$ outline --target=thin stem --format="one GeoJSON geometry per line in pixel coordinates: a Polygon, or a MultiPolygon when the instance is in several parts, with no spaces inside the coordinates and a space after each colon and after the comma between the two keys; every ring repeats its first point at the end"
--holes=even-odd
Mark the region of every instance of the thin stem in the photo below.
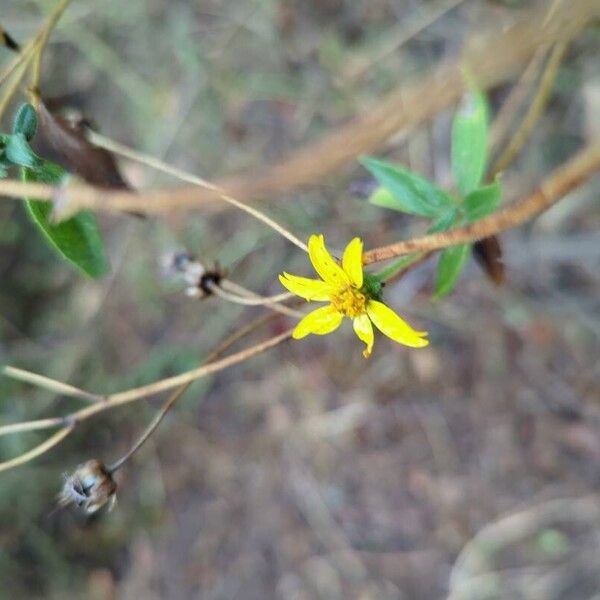
{"type": "MultiPolygon", "coordinates": [[[[157,428],[169,410],[186,391],[191,386],[192,382],[187,382],[178,388],[165,402],[146,429],[126,454],[119,459],[112,465],[108,469],[109,473],[113,473],[123,466],[140,448],[149,438],[157,428]]],[[[270,319],[274,315],[266,315],[255,320],[248,325],[240,329],[232,334],[227,338],[208,356],[205,362],[209,362],[217,358],[221,354],[238,341],[259,327],[270,319]]]]}
{"type": "Polygon", "coordinates": [[[6,425],[0,426],[0,436],[24,432],[29,431],[33,431],[52,428],[66,425],[68,421],[68,418],[62,417],[51,417],[53,418],[40,419],[31,421],[27,421],[6,425]]]}
{"type": "Polygon", "coordinates": [[[35,38],[26,44],[26,46],[22,48],[18,55],[14,58],[0,74],[0,85],[2,85],[15,71],[24,61],[29,60],[35,48],[35,38]]]}
{"type": "Polygon", "coordinates": [[[78,424],[101,412],[170,390],[187,383],[192,382],[223,370],[231,366],[241,363],[278,345],[291,337],[293,328],[282,333],[241,351],[201,366],[197,368],[157,382],[111,395],[107,396],[105,402],[92,405],[78,410],[64,417],[51,419],[37,420],[0,427],[0,435],[17,432],[51,428],[65,424],[78,424]]]}
{"type": "Polygon", "coordinates": [[[168,164],[161,160],[136,151],[97,133],[90,132],[90,141],[100,147],[145,165],[189,183],[193,184],[216,193],[222,200],[249,214],[269,227],[306,252],[308,251],[307,245],[284,227],[260,211],[226,194],[224,190],[206,180],[168,164]]]}
{"type": "Polygon", "coordinates": [[[490,171],[490,180],[512,163],[514,159],[522,148],[539,118],[543,112],[550,96],[559,67],[568,47],[568,42],[560,42],[553,47],[548,62],[540,79],[538,88],[529,108],[516,132],[493,166],[490,171]]]}
{"type": "Polygon", "coordinates": [[[13,62],[0,76],[0,84],[15,73],[13,80],[0,101],[0,120],[10,102],[17,91],[29,67],[31,60],[33,60],[33,73],[32,77],[34,96],[38,95],[39,81],[41,74],[41,63],[43,52],[52,31],[58,22],[71,0],[62,0],[55,8],[45,24],[35,37],[22,50],[17,58],[13,62]]]}
{"type": "Polygon", "coordinates": [[[72,397],[92,402],[104,401],[103,397],[90,393],[76,387],[35,373],[11,366],[6,366],[2,371],[5,376],[46,389],[60,395],[72,397]]]}
{"type": "Polygon", "coordinates": [[[0,102],[0,120],[1,120],[14,95],[15,95],[26,73],[28,66],[28,61],[27,61],[17,66],[16,71],[5,90],[0,102]]]}
{"type": "MultiPolygon", "coordinates": [[[[248,298],[260,299],[261,296],[250,290],[228,279],[224,279],[219,283],[224,290],[232,292],[236,295],[248,298]]],[[[264,305],[271,310],[297,318],[302,318],[304,314],[287,306],[276,303],[272,304],[268,302],[264,305]]],[[[294,296],[291,293],[290,298],[294,296]]]]}
{"type": "Polygon", "coordinates": [[[427,12],[417,12],[416,17],[403,22],[377,44],[377,48],[367,57],[362,57],[350,61],[349,66],[344,69],[340,83],[346,83],[353,82],[363,77],[374,65],[379,63],[390,55],[396,52],[400,47],[464,1],[465,0],[438,0],[427,7],[427,12]]]}
{"type": "Polygon", "coordinates": [[[495,154],[497,149],[507,136],[508,131],[511,127],[515,115],[524,104],[534,84],[537,75],[548,53],[548,47],[544,46],[537,51],[521,75],[518,81],[513,87],[510,93],[498,111],[496,115],[490,131],[490,144],[491,151],[495,154]]]}
{"type": "Polygon", "coordinates": [[[231,302],[247,306],[267,306],[279,303],[294,297],[294,295],[288,292],[283,293],[267,297],[258,295],[246,296],[241,296],[226,291],[222,285],[211,284],[209,281],[209,286],[212,292],[221,297],[231,302]]]}
{"type": "Polygon", "coordinates": [[[186,383],[179,388],[166,400],[144,432],[134,444],[128,452],[106,469],[111,475],[120,468],[132,457],[155,431],[163,419],[166,414],[175,403],[187,390],[192,383],[186,383]]]}
{"type": "Polygon", "coordinates": [[[416,253],[415,255],[403,256],[375,274],[376,277],[382,282],[386,282],[397,276],[397,274],[405,270],[407,266],[411,265],[419,261],[422,257],[422,253],[416,253]]]}
{"type": "Polygon", "coordinates": [[[44,52],[50,36],[53,30],[72,0],[60,0],[50,16],[36,44],[36,50],[33,58],[31,84],[34,94],[39,94],[39,90],[41,77],[41,66],[44,52]]]}
{"type": "Polygon", "coordinates": [[[55,433],[49,438],[31,450],[11,460],[0,463],[0,472],[22,465],[45,453],[58,444],[73,431],[75,425],[70,425],[61,429],[55,433]]]}

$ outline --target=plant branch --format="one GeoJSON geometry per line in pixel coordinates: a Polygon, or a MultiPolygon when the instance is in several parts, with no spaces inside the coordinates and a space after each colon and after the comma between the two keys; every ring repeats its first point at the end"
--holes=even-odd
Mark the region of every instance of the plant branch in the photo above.
{"type": "Polygon", "coordinates": [[[559,167],[531,194],[524,199],[498,212],[464,227],[399,242],[367,251],[363,257],[364,265],[420,251],[431,251],[462,243],[472,242],[518,226],[546,210],[588,179],[600,168],[600,140],[595,140],[567,162],[559,167]]]}
{"type": "MultiPolygon", "coordinates": [[[[550,14],[546,5],[528,12],[512,26],[478,33],[469,38],[460,57],[446,62],[412,83],[403,83],[401,87],[382,98],[364,114],[337,130],[295,152],[282,162],[261,171],[229,177],[216,182],[213,186],[241,202],[284,193],[304,184],[313,184],[328,174],[355,160],[360,154],[371,151],[397,132],[418,125],[452,103],[458,101],[468,87],[463,75],[465,66],[483,90],[511,78],[536,52],[540,46],[572,38],[591,21],[600,17],[600,4],[595,0],[572,0],[560,3],[550,14]]],[[[133,193],[99,191],[88,187],[79,189],[78,207],[102,209],[105,202],[107,210],[139,210],[140,196],[144,203],[143,212],[156,214],[176,209],[213,208],[219,199],[219,191],[195,186],[146,192],[138,197],[133,193]]],[[[42,199],[52,199],[52,191],[42,186],[28,189],[43,194],[31,196],[42,199]]],[[[25,188],[12,186],[12,195],[20,195],[25,188]]]]}
{"type": "Polygon", "coordinates": [[[561,42],[556,44],[552,50],[546,66],[541,77],[536,93],[519,127],[504,150],[495,162],[490,171],[490,179],[494,179],[495,176],[511,164],[522,148],[542,113],[549,99],[560,64],[566,52],[568,46],[568,42],[561,42]]]}
{"type": "Polygon", "coordinates": [[[46,389],[60,395],[76,398],[91,402],[95,402],[104,401],[103,397],[88,392],[76,387],[26,370],[9,366],[5,366],[2,372],[5,376],[46,389]]]}
{"type": "Polygon", "coordinates": [[[278,335],[238,352],[221,359],[208,363],[190,371],[143,386],[107,396],[105,401],[78,410],[64,417],[38,420],[8,425],[0,426],[0,435],[25,431],[45,429],[67,424],[75,425],[101,412],[170,390],[187,383],[192,382],[223,370],[229,367],[243,362],[265,351],[278,345],[291,337],[293,328],[278,335]]]}
{"type": "Polygon", "coordinates": [[[0,463],[0,472],[14,468],[30,461],[45,453],[58,444],[72,432],[74,428],[74,425],[69,425],[64,427],[55,433],[46,440],[31,450],[11,460],[0,463]]]}
{"type": "Polygon", "coordinates": [[[90,141],[96,145],[114,153],[130,159],[172,176],[183,181],[193,184],[217,194],[220,199],[247,213],[262,222],[306,252],[308,251],[306,244],[281,225],[260,211],[230,196],[217,186],[204,179],[170,165],[161,160],[136,151],[97,133],[90,132],[90,141]]]}
{"type": "Polygon", "coordinates": [[[36,46],[33,58],[32,68],[31,87],[34,95],[39,96],[39,89],[41,77],[41,66],[44,52],[50,36],[53,30],[72,0],[60,0],[50,16],[36,42],[36,46]]]}
{"type": "MultiPolygon", "coordinates": [[[[187,382],[180,386],[174,393],[169,396],[151,422],[131,448],[120,458],[107,469],[110,474],[112,474],[124,465],[140,448],[155,431],[167,413],[178,400],[187,390],[191,386],[192,382],[187,382]]],[[[244,327],[236,331],[223,341],[207,358],[204,362],[209,362],[215,359],[238,341],[252,332],[273,317],[273,313],[260,317],[244,327]]]]}

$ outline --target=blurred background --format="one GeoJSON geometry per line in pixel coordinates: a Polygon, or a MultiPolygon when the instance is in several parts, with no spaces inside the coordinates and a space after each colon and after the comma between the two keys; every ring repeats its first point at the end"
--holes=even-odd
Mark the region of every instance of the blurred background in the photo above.
{"type": "MultiPolygon", "coordinates": [[[[508,281],[495,288],[472,260],[453,295],[438,303],[430,300],[435,261],[429,261],[386,290],[386,301],[416,326],[430,331],[431,346],[414,352],[380,336],[368,361],[348,325],[333,335],[292,342],[192,386],[144,448],[117,476],[119,502],[113,512],[87,520],[68,510],[50,516],[63,472],[92,457],[109,463],[126,451],[156,412],[160,398],[121,408],[85,423],[59,447],[31,464],[0,475],[0,598],[19,598],[328,599],[434,599],[447,597],[451,584],[457,599],[600,599],[600,319],[599,181],[597,177],[533,223],[502,236],[508,281]]],[[[362,113],[381,96],[457,53],[469,33],[512,21],[534,4],[528,1],[308,0],[144,0],[112,1],[74,0],[53,36],[44,63],[43,93],[85,113],[105,135],[209,179],[271,163],[362,113]],[[405,31],[428,19],[432,24],[411,37],[405,31]]],[[[310,275],[306,256],[265,227],[239,212],[192,213],[145,220],[102,216],[101,222],[112,264],[112,274],[98,282],[86,280],[50,252],[17,202],[0,202],[0,363],[23,367],[101,393],[142,385],[196,366],[225,336],[258,315],[258,309],[190,299],[160,269],[162,255],[185,248],[209,264],[219,261],[237,282],[266,295],[280,292],[276,275],[283,270],[310,275]]],[[[599,29],[596,23],[570,44],[549,104],[522,153],[504,176],[507,201],[517,199],[600,131],[599,29]]],[[[321,182],[262,203],[263,209],[303,238],[320,231],[335,249],[359,234],[368,249],[424,230],[418,220],[369,205],[355,192],[370,181],[357,162],[321,182]]],[[[419,127],[390,139],[378,154],[448,186],[452,106],[419,127]]],[[[41,417],[73,409],[77,403],[1,377],[0,424],[41,417]]],[[[21,42],[31,38],[53,2],[9,1],[2,4],[1,23],[21,42]]],[[[174,182],[124,160],[123,173],[134,186],[150,187],[174,182]]],[[[0,459],[12,457],[43,440],[39,434],[0,438],[0,459]]],[[[282,316],[244,344],[278,333],[291,324],[282,316]]],[[[508,83],[489,91],[494,114],[513,86],[508,83]]]]}

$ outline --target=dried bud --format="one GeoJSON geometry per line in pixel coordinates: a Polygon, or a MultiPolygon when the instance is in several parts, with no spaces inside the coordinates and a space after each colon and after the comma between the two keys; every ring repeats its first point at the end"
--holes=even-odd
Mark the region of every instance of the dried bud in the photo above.
{"type": "Polygon", "coordinates": [[[108,503],[108,509],[112,510],[116,501],[116,484],[104,464],[95,459],[92,459],[83,464],[78,466],[73,475],[65,474],[63,487],[58,497],[58,501],[61,506],[67,506],[74,503],[87,514],[93,514],[108,503]]]}
{"type": "Polygon", "coordinates": [[[176,252],[165,255],[162,260],[163,271],[169,276],[183,281],[186,287],[185,294],[190,297],[199,298],[206,297],[212,293],[211,286],[218,283],[226,275],[217,267],[209,270],[193,256],[186,252],[176,252]]]}

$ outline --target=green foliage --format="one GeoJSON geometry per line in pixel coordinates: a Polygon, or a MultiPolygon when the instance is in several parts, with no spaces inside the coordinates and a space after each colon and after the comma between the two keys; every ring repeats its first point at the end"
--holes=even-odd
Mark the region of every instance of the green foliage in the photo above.
{"type": "MultiPolygon", "coordinates": [[[[68,220],[58,224],[51,223],[52,206],[51,202],[27,199],[26,208],[34,223],[54,250],[88,276],[97,278],[106,273],[109,269],[100,232],[94,216],[88,212],[82,212],[68,220]]],[[[34,108],[29,104],[23,104],[15,115],[12,134],[0,134],[0,178],[7,177],[10,167],[19,167],[23,181],[47,183],[54,185],[60,184],[66,174],[65,170],[58,165],[41,158],[31,149],[29,142],[35,135],[37,128],[37,116],[34,108]]]]}
{"type": "MultiPolygon", "coordinates": [[[[464,224],[474,222],[495,212],[500,202],[502,190],[501,182],[497,179],[491,184],[481,186],[488,160],[488,147],[489,109],[485,94],[473,89],[455,115],[452,130],[451,161],[453,174],[460,196],[453,197],[422,177],[403,168],[387,162],[364,156],[360,161],[372,174],[381,186],[369,198],[370,204],[432,219],[428,234],[439,233],[464,224]]],[[[465,265],[471,249],[471,244],[461,244],[446,249],[440,254],[435,283],[435,294],[438,298],[452,292],[465,265]]],[[[413,255],[400,259],[378,274],[380,280],[390,277],[415,259],[413,255]]]]}
{"type": "Polygon", "coordinates": [[[39,168],[42,163],[41,159],[32,151],[23,133],[15,133],[9,137],[5,147],[5,154],[8,161],[14,165],[31,168],[39,168]]]}
{"type": "Polygon", "coordinates": [[[489,114],[488,104],[485,95],[477,90],[473,90],[468,95],[464,102],[455,115],[452,128],[451,161],[452,169],[457,187],[463,196],[470,193],[479,187],[486,170],[488,151],[488,136],[489,114]]]}
{"type": "Polygon", "coordinates": [[[34,137],[37,130],[37,115],[33,105],[24,102],[18,110],[15,116],[13,124],[13,134],[22,134],[28,142],[34,137]]]}
{"type": "Polygon", "coordinates": [[[385,194],[375,192],[370,198],[370,202],[381,206],[414,215],[425,217],[434,218],[453,204],[452,198],[445,192],[426,179],[410,171],[383,161],[369,157],[362,157],[361,163],[389,193],[385,194]]]}
{"type": "Polygon", "coordinates": [[[435,296],[439,298],[449,293],[453,290],[465,264],[471,248],[471,244],[460,244],[445,249],[441,254],[439,259],[435,285],[435,296]]]}
{"type": "Polygon", "coordinates": [[[536,541],[536,546],[546,558],[557,558],[564,555],[569,549],[569,540],[562,531],[552,528],[548,528],[541,531],[538,535],[536,541]]]}
{"type": "MultiPolygon", "coordinates": [[[[46,201],[26,200],[26,207],[32,219],[51,246],[62,256],[91,278],[98,278],[107,273],[109,267],[105,254],[102,240],[98,226],[94,216],[86,211],[81,212],[68,220],[54,225],[50,219],[52,204],[46,201]]],[[[52,184],[59,184],[66,173],[62,168],[48,161],[43,161],[39,169],[31,169],[26,167],[22,168],[22,177],[24,181],[40,182],[52,184]]]]}
{"type": "Polygon", "coordinates": [[[375,275],[367,273],[364,274],[363,289],[364,293],[369,297],[378,300],[382,301],[382,281],[375,275]]]}
{"type": "Polygon", "coordinates": [[[429,234],[438,233],[446,230],[453,226],[459,216],[460,212],[458,206],[454,206],[443,213],[442,212],[429,228],[428,231],[429,234]]]}
{"type": "Polygon", "coordinates": [[[468,194],[464,199],[464,209],[469,222],[473,222],[491,214],[497,209],[501,198],[502,188],[500,180],[496,179],[494,183],[479,188],[468,194]]]}

